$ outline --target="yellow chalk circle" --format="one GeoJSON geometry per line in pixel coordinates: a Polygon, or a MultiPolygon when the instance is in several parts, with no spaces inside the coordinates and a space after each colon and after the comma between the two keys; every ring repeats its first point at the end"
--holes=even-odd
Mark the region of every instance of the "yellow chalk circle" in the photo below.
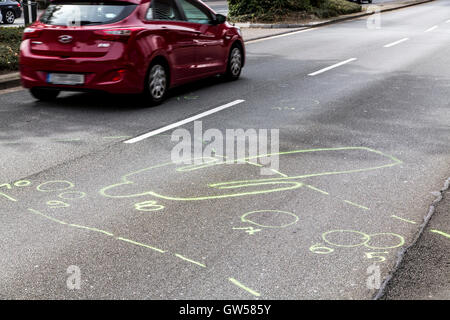
{"type": "MultiPolygon", "coordinates": [[[[362,232],[351,230],[331,230],[333,231],[329,231],[322,234],[322,239],[327,243],[334,246],[338,247],[342,247],[349,248],[356,247],[364,245],[370,240],[370,236],[369,235],[362,232]],[[347,238],[346,241],[350,240],[345,236],[351,235],[356,238],[351,240],[355,240],[350,243],[346,244],[342,244],[335,242],[332,241],[327,238],[332,234],[336,234],[341,238],[347,238]]],[[[336,241],[338,240],[333,240],[336,241]]]]}
{"type": "Polygon", "coordinates": [[[391,233],[377,233],[375,234],[371,234],[370,236],[370,240],[365,243],[364,245],[368,248],[372,249],[377,250],[391,249],[400,247],[404,245],[405,241],[403,237],[397,234],[391,233]],[[371,243],[375,237],[380,237],[378,236],[382,236],[384,237],[388,236],[392,236],[398,239],[396,244],[391,246],[373,246],[369,245],[370,241],[371,243]]]}
{"type": "Polygon", "coordinates": [[[31,185],[31,182],[27,180],[19,180],[21,181],[16,181],[14,184],[14,186],[19,187],[26,187],[31,185]]]}
{"type": "Polygon", "coordinates": [[[134,205],[136,210],[141,211],[145,211],[149,212],[153,211],[157,211],[161,210],[165,208],[163,205],[159,205],[158,206],[157,201],[144,201],[146,202],[137,203],[134,205]]]}
{"type": "Polygon", "coordinates": [[[58,195],[59,198],[67,200],[72,200],[81,199],[85,197],[86,195],[86,193],[77,191],[68,191],[70,192],[65,192],[58,195]]]}
{"type": "Polygon", "coordinates": [[[370,235],[362,232],[351,230],[332,230],[322,234],[322,239],[327,243],[334,246],[339,247],[351,248],[354,247],[364,246],[371,249],[378,250],[383,250],[396,248],[400,247],[404,245],[405,241],[403,237],[397,234],[391,233],[376,233],[370,235]],[[386,238],[393,237],[397,238],[397,239],[394,245],[376,246],[368,244],[373,241],[377,237],[382,237],[386,238]],[[336,239],[330,240],[332,233],[335,237],[339,237],[336,239]],[[351,237],[359,236],[358,238],[350,239],[349,235],[353,235],[351,237]],[[347,244],[342,244],[338,241],[345,242],[351,242],[347,244]]]}
{"type": "Polygon", "coordinates": [[[43,192],[62,191],[70,189],[74,187],[74,185],[72,182],[61,180],[57,180],[53,181],[49,181],[41,184],[37,186],[36,190],[43,192]]]}
{"type": "Polygon", "coordinates": [[[299,218],[299,217],[294,214],[290,212],[283,211],[277,210],[257,210],[259,211],[254,211],[246,213],[241,217],[241,221],[244,222],[253,224],[260,227],[267,228],[284,228],[292,225],[298,222],[299,218]],[[265,214],[274,214],[278,215],[281,214],[285,216],[290,217],[288,218],[293,221],[280,225],[265,225],[254,221],[251,219],[255,219],[257,215],[263,215],[265,214]]]}
{"type": "Polygon", "coordinates": [[[317,254],[329,254],[335,251],[334,250],[334,249],[327,247],[323,246],[320,244],[315,244],[309,248],[310,251],[317,254]]]}

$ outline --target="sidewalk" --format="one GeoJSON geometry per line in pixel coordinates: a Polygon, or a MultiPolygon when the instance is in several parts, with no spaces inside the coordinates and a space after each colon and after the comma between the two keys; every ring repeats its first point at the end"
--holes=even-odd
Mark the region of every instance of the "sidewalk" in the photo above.
{"type": "MultiPolygon", "coordinates": [[[[385,291],[385,295],[381,299],[392,300],[434,300],[441,299],[450,300],[450,191],[448,188],[443,194],[442,199],[435,204],[435,211],[429,223],[423,233],[414,246],[407,251],[399,268],[394,274],[385,291]]],[[[449,178],[447,186],[450,182],[449,178]]]]}
{"type": "Polygon", "coordinates": [[[295,24],[281,24],[283,23],[269,24],[243,23],[236,23],[235,25],[241,28],[243,35],[245,41],[250,41],[296,31],[307,28],[311,28],[353,19],[372,15],[373,10],[368,12],[368,8],[376,6],[381,12],[390,11],[424,3],[430,2],[435,0],[401,0],[393,2],[381,3],[374,5],[367,4],[362,6],[363,8],[362,12],[353,14],[339,16],[334,18],[329,19],[317,20],[312,22],[304,23],[300,22],[295,24]]]}

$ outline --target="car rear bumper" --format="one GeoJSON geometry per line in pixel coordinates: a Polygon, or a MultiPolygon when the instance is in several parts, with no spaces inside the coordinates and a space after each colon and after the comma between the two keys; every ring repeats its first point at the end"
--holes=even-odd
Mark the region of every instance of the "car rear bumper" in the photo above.
{"type": "Polygon", "coordinates": [[[20,68],[21,81],[24,88],[31,88],[36,87],[60,89],[58,90],[79,91],[94,90],[103,91],[111,93],[129,94],[142,93],[144,86],[144,81],[145,75],[132,64],[125,61],[119,57],[114,57],[111,59],[104,58],[102,61],[97,58],[69,58],[65,59],[58,57],[53,57],[33,55],[24,43],[21,47],[20,68]],[[84,74],[85,82],[81,85],[63,85],[47,83],[48,73],[65,73],[84,74]]]}

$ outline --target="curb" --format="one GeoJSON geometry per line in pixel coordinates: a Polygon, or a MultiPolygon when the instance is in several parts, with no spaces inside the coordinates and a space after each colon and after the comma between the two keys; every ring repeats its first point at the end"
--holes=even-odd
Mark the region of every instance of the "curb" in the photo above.
{"type": "Polygon", "coordinates": [[[13,73],[7,73],[9,74],[0,75],[0,90],[5,89],[11,88],[17,86],[19,86],[21,83],[20,78],[20,74],[19,72],[15,72],[13,73]]]}
{"type": "MultiPolygon", "coordinates": [[[[257,40],[266,38],[278,35],[286,34],[300,30],[304,29],[313,28],[319,27],[336,23],[342,22],[359,18],[372,15],[377,12],[363,12],[357,14],[319,22],[307,24],[268,24],[236,23],[235,25],[239,27],[246,28],[274,29],[283,29],[292,28],[292,31],[288,31],[277,33],[271,35],[252,38],[246,39],[245,42],[257,40]]],[[[435,1],[436,0],[423,0],[417,2],[409,3],[395,7],[383,9],[382,8],[379,13],[392,11],[435,1]]]]}
{"type": "Polygon", "coordinates": [[[422,236],[429,224],[429,223],[433,216],[436,208],[439,204],[443,198],[443,194],[450,189],[450,177],[445,180],[443,188],[439,191],[438,191],[432,193],[436,195],[436,199],[432,203],[429,208],[427,215],[423,219],[423,223],[419,227],[419,229],[414,238],[411,244],[407,247],[400,250],[397,254],[397,260],[393,269],[389,274],[384,280],[377,292],[372,298],[372,300],[382,300],[386,294],[386,290],[388,286],[394,275],[400,267],[406,254],[415,246],[422,236]]]}

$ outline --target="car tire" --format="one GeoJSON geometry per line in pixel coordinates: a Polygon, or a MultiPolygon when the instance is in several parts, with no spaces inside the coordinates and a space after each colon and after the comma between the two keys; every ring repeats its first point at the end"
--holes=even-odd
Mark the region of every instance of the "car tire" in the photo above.
{"type": "Polygon", "coordinates": [[[11,10],[7,10],[3,15],[3,23],[8,24],[13,24],[15,20],[15,15],[13,11],[11,10]]]}
{"type": "Polygon", "coordinates": [[[243,52],[240,46],[238,45],[233,45],[233,46],[230,51],[229,59],[228,60],[227,71],[225,75],[226,79],[229,80],[233,81],[239,79],[240,76],[242,71],[243,52]]]}
{"type": "Polygon", "coordinates": [[[147,101],[150,100],[151,105],[158,105],[164,101],[168,93],[169,89],[169,75],[169,71],[167,65],[160,61],[156,61],[150,65],[146,78],[144,94],[147,101]]]}
{"type": "Polygon", "coordinates": [[[52,101],[56,99],[60,92],[59,90],[48,89],[42,88],[32,88],[30,91],[31,95],[36,99],[42,101],[52,101]]]}

